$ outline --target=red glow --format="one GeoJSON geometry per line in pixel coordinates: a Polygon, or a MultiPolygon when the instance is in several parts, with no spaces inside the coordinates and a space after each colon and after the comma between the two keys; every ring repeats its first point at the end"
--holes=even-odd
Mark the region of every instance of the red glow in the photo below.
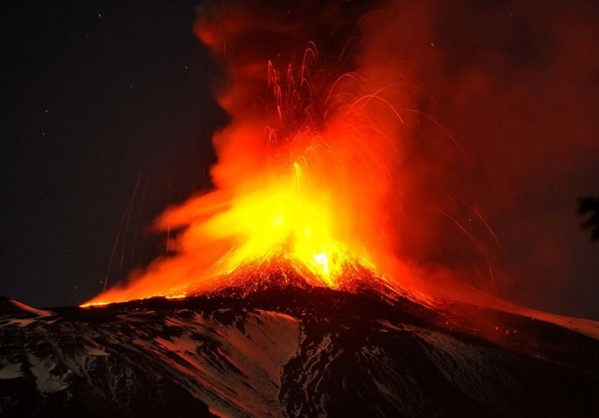
{"type": "MultiPolygon", "coordinates": [[[[228,68],[230,89],[218,99],[232,117],[231,124],[212,138],[219,160],[211,171],[216,190],[194,197],[179,206],[168,208],[156,222],[161,230],[180,229],[173,257],[155,260],[144,272],[130,278],[126,285],[118,285],[92,299],[86,305],[101,304],[157,296],[178,297],[216,289],[233,276],[240,281],[253,280],[254,274],[234,274],[250,265],[255,270],[268,270],[281,263],[291,267],[311,285],[346,289],[349,277],[358,277],[355,272],[366,270],[368,280],[380,279],[390,285],[388,277],[395,277],[399,264],[393,254],[395,234],[388,222],[393,173],[397,162],[398,127],[402,122],[399,112],[391,103],[397,103],[396,90],[380,83],[378,76],[353,73],[338,75],[321,64],[315,45],[310,42],[299,65],[276,65],[272,62],[230,64],[228,68]]],[[[218,44],[211,31],[199,24],[195,32],[209,45],[218,44]]]]}

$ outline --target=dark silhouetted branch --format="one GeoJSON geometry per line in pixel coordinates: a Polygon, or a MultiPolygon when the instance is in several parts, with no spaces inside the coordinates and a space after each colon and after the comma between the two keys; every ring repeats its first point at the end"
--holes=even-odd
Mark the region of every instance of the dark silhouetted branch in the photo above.
{"type": "Polygon", "coordinates": [[[588,197],[579,198],[578,214],[584,216],[590,213],[590,215],[581,225],[582,229],[583,228],[591,229],[591,239],[594,241],[599,240],[599,198],[587,196],[588,197]]]}

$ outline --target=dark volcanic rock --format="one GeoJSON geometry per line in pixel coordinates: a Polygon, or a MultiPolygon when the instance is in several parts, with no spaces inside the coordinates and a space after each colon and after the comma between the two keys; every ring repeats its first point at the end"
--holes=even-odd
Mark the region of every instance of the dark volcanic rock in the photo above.
{"type": "Polygon", "coordinates": [[[239,296],[233,291],[179,300],[151,299],[95,308],[54,308],[49,311],[39,311],[0,300],[2,306],[21,308],[0,313],[0,415],[10,417],[129,417],[278,416],[507,417],[599,417],[599,341],[554,324],[527,317],[455,303],[420,303],[415,299],[350,293],[306,287],[266,288],[239,296]]]}

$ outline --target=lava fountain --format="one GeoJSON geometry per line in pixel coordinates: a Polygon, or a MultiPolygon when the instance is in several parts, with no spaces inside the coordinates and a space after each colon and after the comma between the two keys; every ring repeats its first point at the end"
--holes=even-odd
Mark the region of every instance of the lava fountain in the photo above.
{"type": "Polygon", "coordinates": [[[252,286],[254,281],[277,271],[293,271],[310,285],[349,290],[355,280],[380,280],[389,287],[400,286],[396,279],[401,263],[392,255],[397,229],[391,227],[389,206],[394,202],[393,174],[398,161],[402,117],[398,89],[372,74],[365,74],[356,69],[350,54],[331,57],[321,53],[315,43],[308,41],[298,54],[282,58],[281,53],[269,59],[248,58],[231,50],[233,44],[239,51],[249,30],[239,20],[227,16],[226,24],[213,17],[206,19],[200,16],[195,25],[195,33],[225,65],[228,87],[217,99],[230,116],[230,124],[212,137],[219,162],[211,170],[215,190],[191,198],[179,206],[168,208],[155,223],[158,230],[177,230],[173,255],[155,260],[146,269],[131,276],[126,284],[115,286],[89,301],[87,305],[117,302],[155,296],[178,297],[214,290],[227,285],[252,286]]]}

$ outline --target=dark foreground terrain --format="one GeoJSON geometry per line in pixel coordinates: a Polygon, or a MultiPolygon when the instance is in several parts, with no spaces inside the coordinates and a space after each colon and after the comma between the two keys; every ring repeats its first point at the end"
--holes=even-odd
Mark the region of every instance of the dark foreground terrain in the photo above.
{"type": "Polygon", "coordinates": [[[0,417],[190,417],[215,416],[462,417],[599,417],[599,340],[542,320],[462,304],[404,297],[381,297],[367,292],[347,293],[326,289],[290,286],[263,289],[241,296],[234,291],[179,300],[151,299],[93,308],[56,308],[37,310],[7,299],[0,300],[0,417]]]}

